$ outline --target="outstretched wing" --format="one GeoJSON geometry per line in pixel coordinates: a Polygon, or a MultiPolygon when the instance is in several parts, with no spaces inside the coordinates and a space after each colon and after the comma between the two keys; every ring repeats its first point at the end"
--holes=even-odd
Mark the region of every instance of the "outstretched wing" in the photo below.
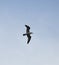
{"type": "Polygon", "coordinates": [[[30,29],[31,28],[27,25],[24,26],[27,28],[26,31],[28,33],[30,29]]]}
{"type": "Polygon", "coordinates": [[[30,42],[31,38],[31,36],[29,34],[27,35],[28,39],[27,44],[30,42]]]}

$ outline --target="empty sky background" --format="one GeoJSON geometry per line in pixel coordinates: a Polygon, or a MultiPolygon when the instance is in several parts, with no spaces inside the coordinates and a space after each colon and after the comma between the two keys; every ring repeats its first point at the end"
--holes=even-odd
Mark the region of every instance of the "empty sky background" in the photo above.
{"type": "Polygon", "coordinates": [[[59,0],[0,0],[0,65],[59,65],[59,0]],[[29,45],[26,44],[26,42],[27,38],[22,36],[23,32],[24,34],[26,29],[24,25],[25,25],[25,24],[29,25],[31,27],[31,31],[35,34],[32,35],[32,38],[29,45]]]}

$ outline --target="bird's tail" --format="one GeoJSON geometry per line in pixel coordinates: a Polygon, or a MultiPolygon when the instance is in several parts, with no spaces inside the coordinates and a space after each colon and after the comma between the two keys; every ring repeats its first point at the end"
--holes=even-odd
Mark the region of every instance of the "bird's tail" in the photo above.
{"type": "Polygon", "coordinates": [[[23,34],[23,36],[27,35],[28,34],[23,34]]]}

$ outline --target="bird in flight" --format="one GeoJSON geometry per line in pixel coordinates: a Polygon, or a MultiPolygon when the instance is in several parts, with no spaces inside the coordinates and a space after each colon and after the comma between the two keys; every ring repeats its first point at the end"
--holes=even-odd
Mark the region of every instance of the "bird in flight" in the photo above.
{"type": "Polygon", "coordinates": [[[27,44],[30,42],[31,38],[30,34],[32,34],[32,32],[30,32],[30,27],[27,25],[25,25],[26,29],[26,33],[24,34],[23,35],[23,36],[27,36],[28,39],[27,44]]]}

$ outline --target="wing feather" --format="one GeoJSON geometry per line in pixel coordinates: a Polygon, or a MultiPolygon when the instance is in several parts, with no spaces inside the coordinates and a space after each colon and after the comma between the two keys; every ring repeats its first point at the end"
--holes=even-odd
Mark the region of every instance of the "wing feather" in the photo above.
{"type": "Polygon", "coordinates": [[[31,28],[27,25],[24,26],[27,28],[26,31],[28,33],[30,29],[31,28]]]}
{"type": "Polygon", "coordinates": [[[27,35],[28,39],[27,44],[30,42],[31,38],[31,36],[29,34],[27,35]]]}

